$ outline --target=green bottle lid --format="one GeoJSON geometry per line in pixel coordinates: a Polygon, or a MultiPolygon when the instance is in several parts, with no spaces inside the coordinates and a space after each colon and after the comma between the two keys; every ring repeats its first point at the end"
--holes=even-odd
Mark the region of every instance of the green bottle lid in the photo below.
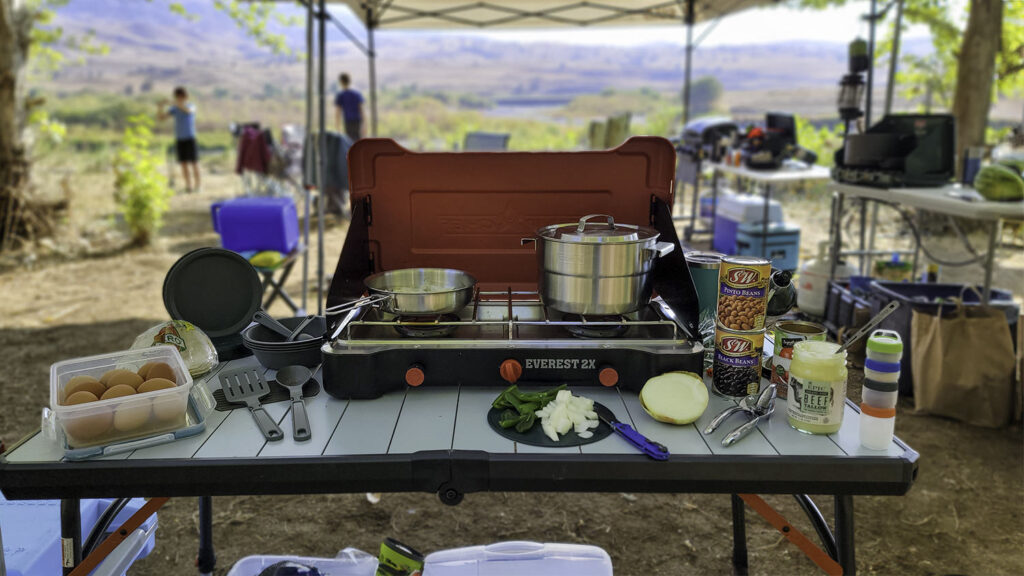
{"type": "Polygon", "coordinates": [[[897,332],[889,330],[875,330],[868,339],[866,345],[867,349],[875,352],[887,354],[901,354],[903,350],[903,344],[900,336],[897,332]]]}

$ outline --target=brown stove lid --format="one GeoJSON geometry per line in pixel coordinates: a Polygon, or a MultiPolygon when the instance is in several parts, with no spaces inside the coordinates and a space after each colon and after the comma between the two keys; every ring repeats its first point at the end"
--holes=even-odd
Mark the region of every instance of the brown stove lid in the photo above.
{"type": "Polygon", "coordinates": [[[542,237],[573,243],[629,243],[645,241],[658,236],[657,231],[636,225],[616,223],[611,215],[599,214],[590,214],[581,218],[577,223],[555,225],[543,228],[539,233],[542,237]]]}

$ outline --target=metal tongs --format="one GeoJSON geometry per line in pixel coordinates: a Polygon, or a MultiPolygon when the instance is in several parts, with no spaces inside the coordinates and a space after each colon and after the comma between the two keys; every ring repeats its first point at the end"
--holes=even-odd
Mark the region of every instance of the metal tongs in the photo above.
{"type": "Polygon", "coordinates": [[[772,383],[758,395],[752,395],[742,398],[737,406],[728,408],[716,416],[709,424],[704,431],[704,435],[709,435],[719,428],[724,421],[736,413],[744,413],[751,417],[748,421],[736,428],[722,439],[722,445],[727,447],[732,445],[744,437],[756,427],[762,418],[768,418],[774,412],[776,395],[776,384],[772,383]]]}

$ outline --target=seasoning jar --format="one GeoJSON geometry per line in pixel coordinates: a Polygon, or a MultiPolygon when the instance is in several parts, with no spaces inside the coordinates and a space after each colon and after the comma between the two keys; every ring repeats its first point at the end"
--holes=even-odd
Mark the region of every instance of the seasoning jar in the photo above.
{"type": "Polygon", "coordinates": [[[873,450],[887,450],[894,439],[895,408],[884,409],[861,403],[860,428],[859,434],[861,445],[866,448],[873,450]]]}
{"type": "Polygon", "coordinates": [[[841,426],[845,405],[847,378],[846,351],[838,352],[839,344],[827,342],[806,340],[794,344],[792,361],[790,366],[789,391],[787,406],[789,424],[795,429],[812,434],[828,434],[837,432],[841,426]]]}
{"type": "Polygon", "coordinates": [[[895,408],[898,400],[898,392],[896,383],[886,383],[869,380],[865,380],[862,389],[862,402],[873,407],[886,409],[891,408],[895,408]]]}

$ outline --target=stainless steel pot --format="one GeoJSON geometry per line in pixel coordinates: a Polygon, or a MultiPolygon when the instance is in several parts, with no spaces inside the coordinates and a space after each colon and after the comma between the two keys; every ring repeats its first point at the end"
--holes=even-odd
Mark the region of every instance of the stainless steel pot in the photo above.
{"type": "Polygon", "coordinates": [[[587,315],[620,315],[635,311],[648,303],[652,293],[651,273],[655,260],[673,251],[675,244],[657,241],[659,233],[653,229],[635,225],[617,224],[611,215],[592,214],[583,217],[576,223],[547,226],[537,231],[537,238],[524,239],[522,243],[535,242],[538,257],[539,289],[544,303],[552,309],[567,313],[587,315]],[[589,222],[594,218],[603,218],[602,222],[589,222]]]}

